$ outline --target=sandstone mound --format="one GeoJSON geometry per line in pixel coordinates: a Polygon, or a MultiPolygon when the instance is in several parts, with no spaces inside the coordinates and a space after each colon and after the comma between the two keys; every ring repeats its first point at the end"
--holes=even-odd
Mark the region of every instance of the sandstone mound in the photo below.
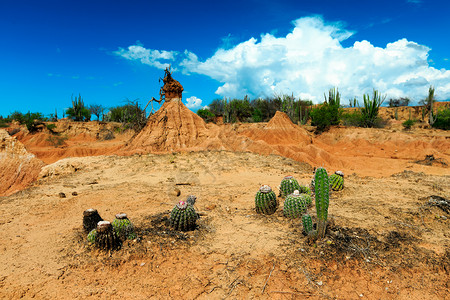
{"type": "Polygon", "coordinates": [[[18,190],[22,189],[35,180],[38,176],[41,169],[44,165],[44,163],[38,159],[32,154],[27,151],[22,143],[18,141],[15,137],[11,137],[5,130],[0,130],[0,196],[3,196],[11,194],[18,190]]]}
{"type": "Polygon", "coordinates": [[[146,125],[139,134],[132,139],[127,145],[126,150],[158,153],[159,152],[178,151],[194,147],[203,142],[207,137],[207,130],[206,125],[203,119],[191,111],[180,101],[172,101],[164,103],[160,109],[153,115],[149,119],[146,125]]]}

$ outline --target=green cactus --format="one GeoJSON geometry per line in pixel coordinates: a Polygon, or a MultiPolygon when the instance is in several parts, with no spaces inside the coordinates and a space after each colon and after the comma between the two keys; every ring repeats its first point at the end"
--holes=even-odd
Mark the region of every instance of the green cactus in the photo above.
{"type": "Polygon", "coordinates": [[[286,217],[291,218],[299,218],[302,214],[306,212],[308,205],[308,197],[310,200],[310,197],[306,194],[302,194],[297,190],[294,191],[294,192],[286,197],[284,204],[283,212],[286,217]]]}
{"type": "Polygon", "coordinates": [[[305,233],[309,236],[310,236],[314,235],[312,219],[310,215],[308,214],[304,214],[302,217],[302,222],[305,233]]]}
{"type": "Polygon", "coordinates": [[[333,174],[329,176],[330,188],[334,191],[339,191],[343,189],[344,187],[344,176],[342,172],[340,171],[336,171],[335,174],[333,174]]]}
{"type": "Polygon", "coordinates": [[[121,213],[116,215],[116,218],[112,223],[113,228],[117,235],[120,239],[125,240],[127,239],[132,240],[136,238],[137,237],[134,229],[134,225],[130,221],[125,213],[121,213]]]}
{"type": "Polygon", "coordinates": [[[171,226],[176,230],[187,231],[196,229],[196,221],[198,216],[193,206],[183,201],[181,201],[172,209],[169,220],[171,226]]]}
{"type": "Polygon", "coordinates": [[[289,176],[284,177],[282,181],[280,186],[281,194],[282,197],[285,197],[291,194],[296,190],[300,190],[300,186],[296,179],[292,176],[289,175],[289,176]]]}
{"type": "Polygon", "coordinates": [[[87,239],[90,244],[94,244],[95,243],[95,239],[97,235],[97,231],[96,229],[92,229],[87,236],[87,239]]]}
{"type": "Polygon", "coordinates": [[[256,212],[258,213],[267,214],[272,214],[277,210],[278,206],[278,201],[274,192],[271,188],[271,187],[267,185],[263,185],[256,194],[255,199],[256,212]]]}
{"type": "Polygon", "coordinates": [[[325,168],[320,167],[316,170],[315,175],[315,195],[316,209],[318,221],[318,237],[322,239],[325,235],[326,226],[328,214],[329,198],[329,178],[327,172],[325,168]]]}

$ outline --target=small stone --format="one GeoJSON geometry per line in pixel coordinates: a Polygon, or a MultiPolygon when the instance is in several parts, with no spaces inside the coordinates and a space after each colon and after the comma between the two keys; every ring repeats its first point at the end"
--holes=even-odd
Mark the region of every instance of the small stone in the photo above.
{"type": "Polygon", "coordinates": [[[72,196],[78,196],[78,193],[76,192],[72,192],[72,196]]]}
{"type": "Polygon", "coordinates": [[[60,199],[61,198],[66,198],[66,197],[65,193],[61,192],[59,194],[60,199]]]}

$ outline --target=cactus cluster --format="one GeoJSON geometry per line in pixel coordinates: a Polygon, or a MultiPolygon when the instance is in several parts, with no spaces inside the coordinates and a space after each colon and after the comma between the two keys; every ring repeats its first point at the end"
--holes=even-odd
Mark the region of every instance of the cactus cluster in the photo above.
{"type": "Polygon", "coordinates": [[[330,186],[330,188],[334,191],[341,191],[344,187],[344,175],[342,171],[336,171],[335,173],[329,176],[330,186]]]}
{"type": "Polygon", "coordinates": [[[129,239],[136,239],[136,234],[134,230],[134,226],[128,218],[126,214],[123,213],[117,214],[115,219],[112,223],[103,220],[95,209],[89,209],[83,212],[83,227],[86,232],[88,232],[87,237],[87,241],[91,244],[99,248],[107,250],[113,250],[119,248],[124,240],[129,239]]]}
{"type": "Polygon", "coordinates": [[[284,197],[285,197],[291,194],[296,190],[301,190],[300,186],[298,182],[293,176],[289,175],[285,177],[282,179],[280,187],[281,196],[284,197]]]}
{"type": "Polygon", "coordinates": [[[255,203],[256,211],[257,213],[268,214],[273,214],[277,209],[279,204],[276,195],[269,185],[262,185],[256,194],[255,199],[255,203]]]}
{"type": "Polygon", "coordinates": [[[196,227],[196,220],[199,218],[193,206],[186,201],[181,201],[171,210],[169,221],[171,226],[176,230],[185,231],[194,230],[196,227]]]}
{"type": "Polygon", "coordinates": [[[322,168],[318,168],[315,173],[314,181],[315,197],[316,209],[318,222],[317,227],[317,231],[313,231],[311,216],[307,214],[302,217],[302,221],[305,232],[311,237],[316,238],[322,238],[325,236],[328,214],[329,199],[330,187],[329,178],[326,169],[322,168]]]}
{"type": "Polygon", "coordinates": [[[306,194],[302,194],[297,190],[294,191],[294,192],[286,197],[284,204],[283,212],[286,217],[291,218],[299,218],[302,214],[306,212],[308,206],[311,202],[311,198],[310,196],[306,194]]]}

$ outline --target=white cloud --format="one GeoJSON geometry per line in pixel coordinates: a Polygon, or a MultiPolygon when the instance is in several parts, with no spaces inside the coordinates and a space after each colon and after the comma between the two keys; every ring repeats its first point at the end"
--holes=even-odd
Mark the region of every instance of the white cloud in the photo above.
{"type": "Polygon", "coordinates": [[[115,54],[129,60],[139,60],[141,63],[156,67],[160,69],[164,69],[169,66],[169,61],[173,61],[178,52],[174,51],[171,51],[147,49],[140,45],[131,45],[127,49],[119,48],[119,50],[112,52],[115,54]]]}
{"type": "Polygon", "coordinates": [[[186,106],[190,109],[197,109],[201,108],[202,104],[202,100],[194,96],[192,96],[186,99],[186,106]]]}
{"type": "Polygon", "coordinates": [[[338,87],[343,99],[357,98],[361,99],[364,93],[371,93],[373,88],[387,94],[388,99],[392,97],[410,97],[414,103],[427,95],[429,85],[435,85],[437,99],[450,99],[450,71],[445,69],[438,70],[430,65],[429,56],[430,48],[404,38],[387,44],[385,47],[376,47],[366,40],[358,41],[346,48],[341,44],[354,33],[345,29],[342,23],[327,24],[320,16],[301,18],[293,22],[294,29],[284,37],[277,37],[269,33],[261,35],[260,39],[252,38],[229,48],[220,48],[210,57],[203,61],[194,53],[187,50],[182,55],[172,51],[149,50],[141,46],[130,46],[128,51],[120,49],[121,56],[130,59],[139,59],[143,62],[158,67],[154,62],[158,62],[161,57],[168,60],[174,60],[178,54],[178,67],[186,74],[196,73],[205,75],[221,82],[215,93],[221,96],[242,98],[245,94],[253,98],[285,93],[312,100],[316,103],[323,101],[323,94],[331,88],[338,87]]]}

